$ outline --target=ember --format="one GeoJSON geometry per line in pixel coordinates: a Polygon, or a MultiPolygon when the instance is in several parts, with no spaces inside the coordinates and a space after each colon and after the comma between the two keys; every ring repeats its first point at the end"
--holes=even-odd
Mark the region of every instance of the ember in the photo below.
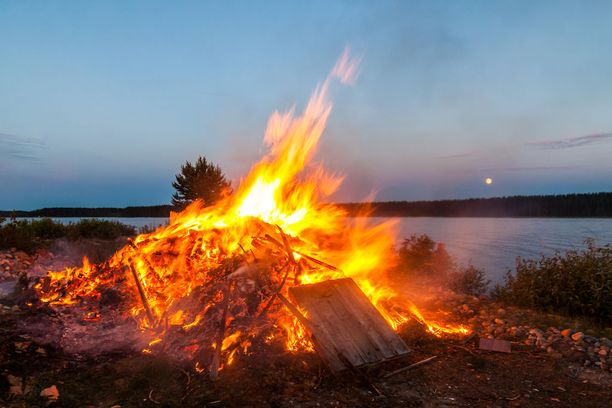
{"type": "Polygon", "coordinates": [[[293,109],[285,114],[275,113],[270,117],[264,140],[270,151],[253,168],[234,193],[212,207],[196,202],[180,213],[172,214],[169,224],[149,234],[140,235],[102,264],[93,265],[85,257],[82,267],[49,273],[36,287],[41,300],[57,310],[68,308],[78,309],[86,320],[95,322],[108,308],[109,298],[120,298],[119,306],[113,308],[113,313],[135,319],[147,345],[142,352],[150,353],[165,352],[193,362],[197,371],[208,370],[212,375],[233,362],[238,355],[248,353],[256,342],[267,344],[279,342],[289,351],[313,349],[307,330],[297,316],[305,311],[292,312],[286,298],[290,287],[342,278],[351,278],[393,329],[412,318],[422,322],[433,334],[466,333],[464,326],[448,327],[427,321],[410,301],[402,297],[385,279],[385,272],[391,265],[394,238],[394,221],[375,224],[364,218],[350,218],[342,209],[322,201],[339,187],[343,178],[329,174],[320,166],[310,165],[332,108],[328,93],[333,80],[340,79],[342,83],[352,83],[358,63],[345,52],[328,77],[315,91],[301,116],[296,116],[293,109]]]}

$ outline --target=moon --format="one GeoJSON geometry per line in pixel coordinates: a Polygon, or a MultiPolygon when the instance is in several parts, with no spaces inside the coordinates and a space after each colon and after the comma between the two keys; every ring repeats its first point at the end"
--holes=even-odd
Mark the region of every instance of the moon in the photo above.
{"type": "Polygon", "coordinates": [[[486,177],[484,181],[486,185],[491,185],[493,183],[493,179],[489,177],[486,177]]]}

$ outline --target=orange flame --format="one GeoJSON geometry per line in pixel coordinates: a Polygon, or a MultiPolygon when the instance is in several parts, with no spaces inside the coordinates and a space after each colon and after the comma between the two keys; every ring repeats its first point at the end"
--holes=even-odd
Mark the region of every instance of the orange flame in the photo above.
{"type": "MultiPolygon", "coordinates": [[[[49,273],[47,283],[37,285],[42,300],[56,306],[74,304],[85,298],[100,297],[100,287],[120,285],[131,306],[131,314],[151,337],[146,353],[163,343],[176,343],[177,338],[187,336],[186,343],[176,347],[191,357],[207,352],[222,354],[227,366],[233,362],[238,351],[245,352],[258,333],[267,330],[266,341],[282,339],[287,350],[313,350],[305,330],[287,310],[275,301],[275,291],[286,294],[288,286],[318,282],[343,277],[352,277],[394,329],[413,317],[425,324],[432,333],[465,333],[464,327],[447,327],[426,321],[417,308],[393,289],[385,280],[385,272],[392,264],[395,220],[376,224],[365,218],[350,218],[340,207],[322,202],[339,187],[343,177],[329,174],[320,166],[310,165],[332,109],[328,93],[333,79],[338,77],[342,83],[354,83],[359,62],[345,51],[327,79],[315,89],[302,115],[296,116],[294,108],[283,114],[276,112],[270,117],[264,139],[270,150],[251,170],[232,195],[205,209],[198,200],[180,213],[171,214],[169,224],[151,233],[139,235],[127,246],[118,251],[106,264],[95,267],[85,257],[82,267],[49,273]],[[270,303],[260,302],[253,308],[246,299],[252,298],[253,286],[270,297],[270,303]],[[254,324],[264,314],[275,325],[262,328],[254,324]],[[195,333],[210,340],[207,344],[192,340],[195,333]]],[[[195,370],[203,369],[197,361],[195,370]]]]}

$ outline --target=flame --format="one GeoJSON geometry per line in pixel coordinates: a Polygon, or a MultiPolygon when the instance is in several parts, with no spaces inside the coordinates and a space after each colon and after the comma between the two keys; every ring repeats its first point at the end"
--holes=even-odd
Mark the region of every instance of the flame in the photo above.
{"type": "Polygon", "coordinates": [[[171,214],[169,224],[151,233],[139,235],[102,265],[91,265],[85,257],[82,267],[49,273],[45,281],[37,285],[41,300],[57,307],[74,305],[85,300],[99,300],[105,287],[119,288],[130,307],[129,313],[150,338],[144,352],[149,353],[162,346],[179,350],[188,358],[197,358],[195,368],[198,372],[217,357],[230,366],[238,353],[246,353],[256,337],[262,335],[266,342],[282,341],[287,350],[314,350],[305,329],[276,299],[276,293],[287,294],[287,287],[351,276],[394,329],[412,318],[424,323],[432,333],[466,333],[464,326],[450,327],[427,321],[413,304],[402,297],[384,278],[392,262],[395,224],[393,220],[376,224],[366,218],[350,218],[342,208],[324,202],[341,184],[342,176],[330,174],[312,161],[332,109],[329,92],[334,77],[345,83],[354,83],[359,62],[345,51],[326,80],[316,88],[301,115],[297,115],[294,108],[285,113],[274,112],[269,119],[264,140],[270,151],[251,170],[232,195],[207,208],[197,201],[181,212],[171,214]],[[274,323],[258,325],[262,319],[274,323]]]}

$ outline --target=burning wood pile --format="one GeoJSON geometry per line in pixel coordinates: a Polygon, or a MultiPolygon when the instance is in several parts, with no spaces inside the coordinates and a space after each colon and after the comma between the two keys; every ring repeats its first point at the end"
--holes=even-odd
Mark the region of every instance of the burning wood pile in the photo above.
{"type": "Polygon", "coordinates": [[[82,267],[51,272],[35,286],[40,299],[57,311],[79,311],[83,320],[110,322],[133,319],[137,324],[145,353],[168,353],[193,362],[196,370],[216,374],[240,355],[249,353],[259,345],[282,344],[287,351],[316,349],[332,369],[339,370],[403,355],[409,350],[392,330],[413,317],[421,321],[433,332],[465,333],[464,327],[444,327],[425,320],[411,302],[404,298],[388,284],[385,275],[393,255],[393,221],[374,225],[366,218],[350,218],[340,208],[322,201],[340,186],[341,178],[327,174],[321,167],[309,165],[331,110],[328,94],[332,79],[338,78],[345,83],[353,81],[356,63],[345,52],[325,82],[317,88],[301,116],[295,118],[293,112],[271,115],[265,137],[271,151],[255,166],[233,194],[210,208],[196,202],[182,212],[171,216],[169,225],[148,234],[140,235],[102,264],[92,265],[85,258],[82,267]],[[354,334],[345,346],[334,344],[334,335],[325,335],[326,326],[343,320],[354,334]],[[330,316],[330,308],[345,318],[330,316]]]}

